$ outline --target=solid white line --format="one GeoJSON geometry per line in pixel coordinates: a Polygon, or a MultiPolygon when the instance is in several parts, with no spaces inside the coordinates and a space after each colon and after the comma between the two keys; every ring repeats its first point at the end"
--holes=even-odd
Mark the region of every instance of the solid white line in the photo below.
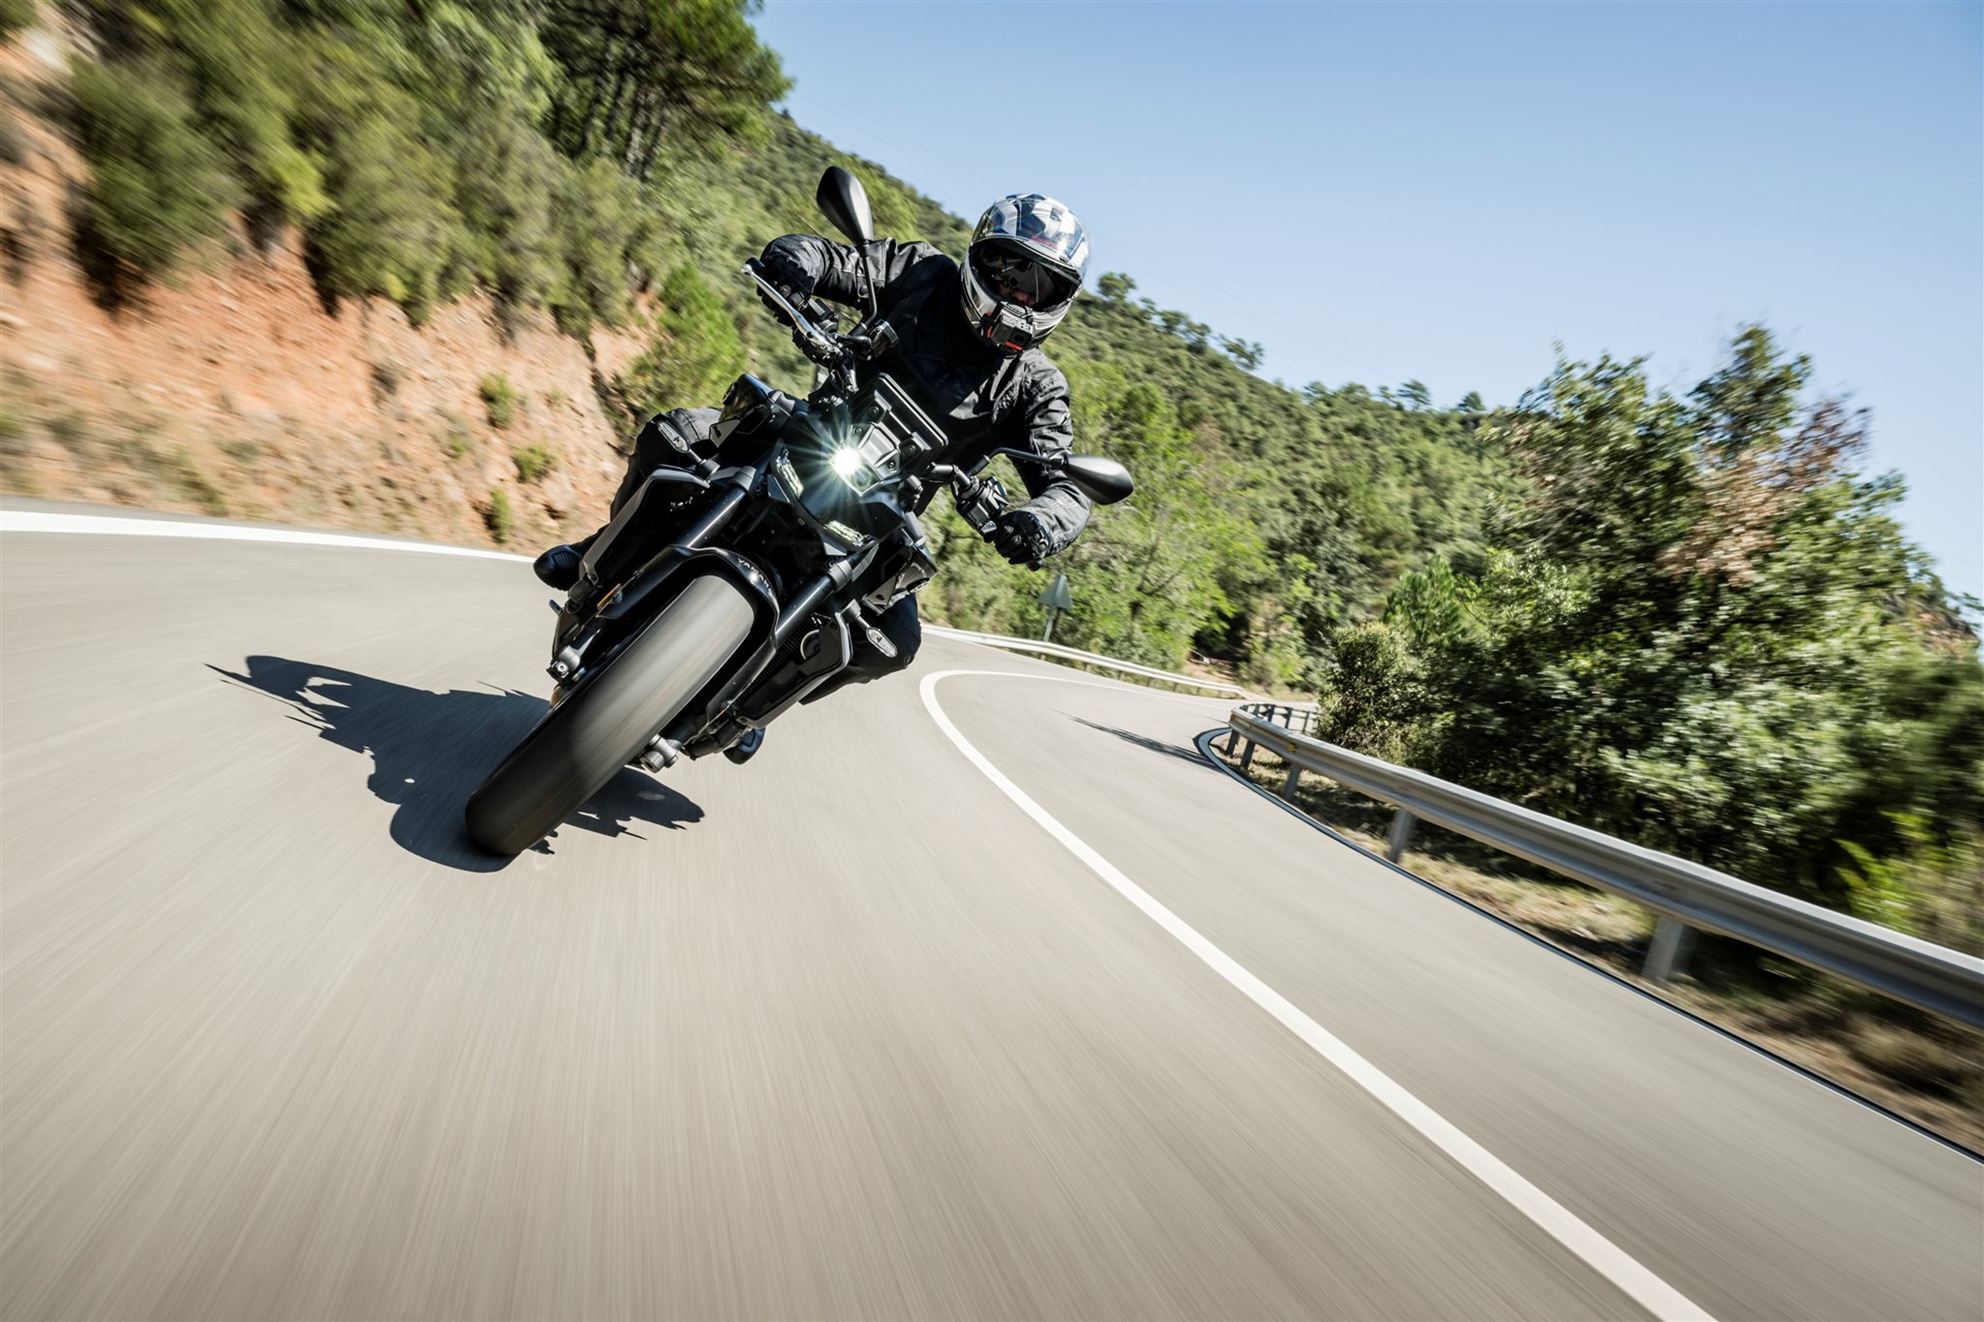
{"type": "MultiPolygon", "coordinates": [[[[958,730],[935,699],[936,684],[948,677],[979,675],[1101,687],[1093,681],[1018,672],[956,669],[931,673],[920,682],[920,697],[940,730],[1005,795],[1100,878],[1174,938],[1372,1096],[1624,1292],[1661,1319],[1707,1319],[1706,1312],[1466,1135],[1260,980],[1126,876],[1050,814],[986,759],[958,730]]],[[[528,557],[488,550],[324,532],[219,523],[0,509],[0,533],[82,534],[162,537],[338,547],[517,561],[528,557]]]]}
{"type": "Polygon", "coordinates": [[[206,521],[137,518],[42,511],[0,510],[0,533],[71,534],[162,537],[340,547],[528,562],[528,557],[491,550],[336,533],[274,527],[248,526],[206,521]]]}
{"type": "Polygon", "coordinates": [[[1109,886],[1351,1080],[1614,1285],[1661,1320],[1706,1319],[1708,1313],[1476,1142],[1254,975],[1139,886],[1021,790],[966,739],[943,711],[934,694],[939,681],[955,676],[984,675],[1052,682],[1080,682],[1008,671],[948,670],[925,675],[920,686],[921,699],[940,730],[998,789],[1109,886]]]}

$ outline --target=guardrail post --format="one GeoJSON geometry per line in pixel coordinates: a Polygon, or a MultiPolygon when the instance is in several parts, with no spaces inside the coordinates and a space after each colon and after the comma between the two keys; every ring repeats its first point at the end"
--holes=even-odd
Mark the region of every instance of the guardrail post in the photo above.
{"type": "Polygon", "coordinates": [[[1642,976],[1655,984],[1665,984],[1684,966],[1688,947],[1692,944],[1693,930],[1679,920],[1663,915],[1658,919],[1642,970],[1642,976]]]}
{"type": "Polygon", "coordinates": [[[1301,767],[1291,762],[1281,789],[1281,794],[1286,798],[1291,798],[1298,789],[1302,772],[1301,767]]]}
{"type": "Polygon", "coordinates": [[[1242,754],[1240,763],[1242,771],[1249,771],[1257,747],[1252,740],[1248,740],[1242,754]]]}
{"type": "Polygon", "coordinates": [[[1386,858],[1395,865],[1401,862],[1409,847],[1417,820],[1411,812],[1400,807],[1395,814],[1389,837],[1386,858]]]}

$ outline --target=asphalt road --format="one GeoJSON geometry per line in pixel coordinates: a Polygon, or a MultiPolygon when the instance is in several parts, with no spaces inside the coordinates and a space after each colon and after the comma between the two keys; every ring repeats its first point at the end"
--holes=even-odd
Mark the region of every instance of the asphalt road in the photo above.
{"type": "Polygon", "coordinates": [[[780,721],[756,762],[625,773],[546,849],[497,868],[460,840],[461,799],[540,710],[550,613],[523,563],[355,547],[9,532],[0,537],[0,1311],[9,1317],[1642,1317],[1658,1292],[1722,1318],[1984,1316],[1984,1166],[1595,974],[1320,835],[1198,760],[1190,742],[1225,710],[933,638],[910,676],[855,689],[780,721]],[[1046,829],[994,777],[1052,817],[1046,829]]]}

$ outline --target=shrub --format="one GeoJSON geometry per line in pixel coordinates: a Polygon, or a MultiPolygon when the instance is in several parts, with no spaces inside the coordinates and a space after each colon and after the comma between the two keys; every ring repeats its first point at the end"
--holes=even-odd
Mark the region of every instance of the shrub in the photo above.
{"type": "Polygon", "coordinates": [[[1984,1073],[1976,1060],[1968,1055],[1959,1042],[1946,1041],[1933,1029],[1911,1028],[1865,1019],[1856,1020],[1846,1038],[1847,1050],[1863,1064],[1890,1078],[1935,1095],[1959,1097],[1984,1073]]]}
{"type": "Polygon", "coordinates": [[[0,35],[7,35],[30,25],[36,18],[36,0],[0,0],[0,35]]]}
{"type": "Polygon", "coordinates": [[[540,442],[525,446],[515,451],[512,457],[520,479],[526,482],[534,482],[548,473],[557,466],[558,454],[546,444],[540,442]]]}
{"type": "Polygon", "coordinates": [[[10,111],[0,109],[0,163],[19,166],[27,160],[27,147],[10,111]]]}
{"type": "Polygon", "coordinates": [[[229,459],[242,468],[253,468],[260,461],[262,454],[262,444],[253,438],[236,438],[218,442],[218,447],[229,459]]]}
{"type": "Polygon", "coordinates": [[[307,227],[307,257],[321,289],[330,296],[382,295],[402,305],[415,325],[424,321],[434,302],[464,289],[470,278],[461,258],[464,241],[461,220],[447,199],[448,165],[417,132],[422,108],[412,95],[383,76],[371,54],[325,35],[307,46],[301,73],[318,89],[299,125],[307,146],[324,161],[325,184],[336,205],[307,227]]]}
{"type": "Polygon", "coordinates": [[[325,213],[331,204],[318,161],[299,147],[294,131],[302,102],[317,91],[298,62],[302,49],[281,17],[282,0],[231,0],[218,6],[209,0],[91,0],[86,9],[97,44],[115,69],[152,54],[166,55],[181,76],[203,131],[226,155],[241,182],[258,237],[273,237],[274,226],[286,218],[306,222],[325,213]]]}
{"type": "Polygon", "coordinates": [[[500,429],[510,427],[516,418],[521,397],[502,372],[484,375],[479,386],[479,393],[486,406],[488,419],[491,425],[500,429]]]}
{"type": "Polygon", "coordinates": [[[710,286],[694,268],[684,263],[671,270],[660,295],[667,307],[660,320],[659,333],[646,352],[630,366],[622,383],[641,416],[669,408],[713,401],[744,368],[744,350],[736,326],[710,286]]]}
{"type": "Polygon", "coordinates": [[[1422,665],[1396,629],[1374,621],[1342,631],[1336,639],[1320,702],[1318,737],[1391,762],[1415,761],[1418,724],[1427,714],[1429,699],[1422,665]]]}
{"type": "Polygon", "coordinates": [[[507,544],[514,531],[514,515],[511,503],[506,493],[499,488],[491,490],[487,503],[482,511],[486,527],[495,541],[500,544],[507,544]]]}
{"type": "Polygon", "coordinates": [[[559,268],[548,299],[557,322],[568,334],[583,334],[595,317],[611,324],[620,322],[627,312],[630,272],[636,282],[645,283],[655,268],[658,228],[650,206],[645,204],[638,185],[607,160],[599,159],[563,165],[552,213],[559,268]]]}
{"type": "Polygon", "coordinates": [[[83,195],[75,235],[85,267],[101,284],[111,288],[132,274],[153,275],[169,271],[185,245],[224,232],[229,211],[240,201],[241,191],[218,150],[197,127],[192,106],[180,79],[164,63],[148,59],[110,66],[90,61],[76,67],[72,84],[77,142],[93,173],[83,195]]]}

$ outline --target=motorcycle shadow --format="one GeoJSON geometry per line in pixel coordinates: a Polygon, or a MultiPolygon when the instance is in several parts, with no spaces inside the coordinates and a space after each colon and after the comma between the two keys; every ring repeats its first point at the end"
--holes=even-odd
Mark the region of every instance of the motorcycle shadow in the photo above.
{"type": "MultiPolygon", "coordinates": [[[[410,853],[454,869],[485,872],[500,870],[510,862],[478,852],[465,838],[461,811],[469,793],[544,712],[544,699],[510,690],[456,690],[433,692],[329,666],[271,656],[248,656],[243,674],[210,665],[224,679],[278,699],[291,709],[289,718],[316,730],[321,738],[372,758],[374,769],[366,785],[377,798],[396,806],[390,837],[410,853]]],[[[625,769],[559,830],[581,829],[612,837],[627,834],[640,838],[640,824],[676,830],[703,819],[703,809],[685,796],[636,769],[625,769]]]]}

